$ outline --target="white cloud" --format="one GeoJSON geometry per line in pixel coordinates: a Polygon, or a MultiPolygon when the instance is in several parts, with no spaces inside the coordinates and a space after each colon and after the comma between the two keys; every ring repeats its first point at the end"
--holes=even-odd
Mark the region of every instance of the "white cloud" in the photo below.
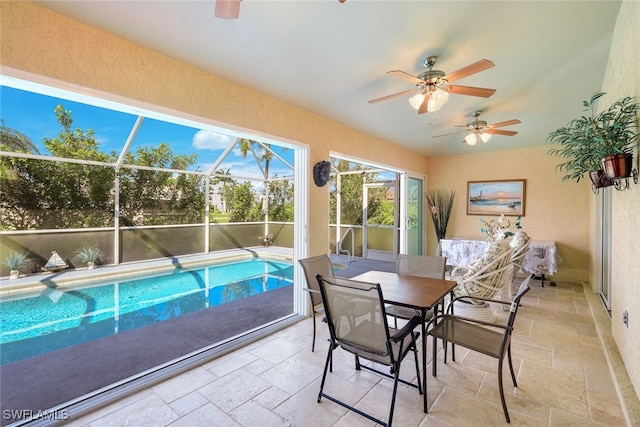
{"type": "Polygon", "coordinates": [[[192,146],[197,149],[206,150],[222,150],[226,148],[235,141],[236,137],[222,134],[207,130],[199,130],[194,136],[192,142],[192,146]]]}

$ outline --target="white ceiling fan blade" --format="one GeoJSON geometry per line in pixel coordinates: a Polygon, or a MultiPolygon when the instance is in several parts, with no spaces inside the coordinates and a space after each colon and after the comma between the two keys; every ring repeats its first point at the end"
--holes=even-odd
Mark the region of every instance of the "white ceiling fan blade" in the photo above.
{"type": "Polygon", "coordinates": [[[407,90],[402,92],[378,98],[371,100],[368,101],[369,104],[378,102],[383,101],[397,97],[412,93],[420,92],[422,90],[420,89],[410,89],[412,90],[407,90]]]}
{"type": "Polygon", "coordinates": [[[514,119],[510,120],[493,124],[487,126],[490,128],[495,128],[512,125],[521,123],[521,121],[517,119],[514,119]]]}
{"type": "Polygon", "coordinates": [[[417,85],[421,85],[426,83],[425,82],[417,77],[400,70],[391,70],[393,71],[388,71],[387,74],[391,74],[398,77],[402,78],[408,81],[417,85]]]}
{"type": "Polygon", "coordinates": [[[484,59],[455,71],[444,76],[443,79],[449,82],[453,82],[462,78],[485,70],[491,68],[495,66],[493,62],[485,59],[484,59]]]}
{"type": "Polygon", "coordinates": [[[442,137],[447,136],[458,134],[465,132],[467,131],[465,130],[462,130],[454,132],[450,133],[437,135],[432,136],[432,138],[442,137]]]}

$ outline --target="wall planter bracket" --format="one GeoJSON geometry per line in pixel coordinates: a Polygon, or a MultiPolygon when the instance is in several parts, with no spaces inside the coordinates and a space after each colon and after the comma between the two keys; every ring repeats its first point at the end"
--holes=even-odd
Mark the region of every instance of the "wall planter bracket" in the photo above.
{"type": "Polygon", "coordinates": [[[616,178],[612,179],[614,188],[617,190],[621,191],[625,190],[629,188],[629,180],[632,179],[634,184],[638,184],[639,179],[638,178],[638,169],[633,169],[628,177],[616,178]]]}

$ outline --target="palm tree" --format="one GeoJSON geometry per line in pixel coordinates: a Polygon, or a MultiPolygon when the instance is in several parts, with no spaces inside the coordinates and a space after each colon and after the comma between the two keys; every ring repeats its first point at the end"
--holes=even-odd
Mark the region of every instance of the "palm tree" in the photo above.
{"type": "MultiPolygon", "coordinates": [[[[39,154],[39,150],[29,137],[18,131],[6,126],[4,120],[0,119],[0,151],[20,152],[24,153],[39,154]]],[[[15,178],[15,173],[12,173],[11,168],[3,161],[0,165],[0,177],[15,178]]]]}
{"type": "Polygon", "coordinates": [[[239,142],[239,146],[242,157],[246,158],[249,152],[251,151],[255,157],[258,164],[261,164],[264,160],[264,167],[263,171],[264,181],[264,188],[265,196],[263,199],[263,205],[262,209],[265,216],[265,221],[268,221],[268,187],[269,169],[270,161],[273,157],[273,153],[270,149],[270,144],[262,144],[256,141],[250,140],[242,137],[239,142]]]}
{"type": "Polygon", "coordinates": [[[224,169],[219,169],[214,172],[214,176],[211,182],[214,185],[222,184],[222,190],[223,210],[226,212],[229,205],[228,200],[233,194],[229,194],[227,186],[234,181],[231,177],[230,169],[222,170],[224,169]]]}
{"type": "Polygon", "coordinates": [[[3,151],[8,151],[28,153],[39,154],[39,150],[29,137],[18,131],[6,126],[4,120],[0,119],[0,149],[3,151]]]}

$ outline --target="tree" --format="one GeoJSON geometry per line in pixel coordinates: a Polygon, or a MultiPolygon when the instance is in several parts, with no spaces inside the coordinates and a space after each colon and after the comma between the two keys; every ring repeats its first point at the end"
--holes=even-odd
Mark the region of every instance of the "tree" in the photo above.
{"type": "MultiPolygon", "coordinates": [[[[172,172],[139,168],[137,169],[123,168],[120,173],[120,215],[125,224],[133,225],[174,224],[197,222],[202,222],[203,218],[205,200],[204,195],[204,179],[200,176],[177,174],[176,178],[172,172]]],[[[197,161],[197,155],[174,155],[171,149],[167,143],[162,143],[155,147],[139,147],[136,151],[125,156],[125,163],[142,166],[156,168],[185,170],[197,161]]]]}
{"type": "Polygon", "coordinates": [[[29,137],[18,131],[6,126],[4,120],[0,119],[0,150],[5,151],[21,152],[39,154],[39,150],[29,137]]]}
{"type": "Polygon", "coordinates": [[[269,219],[272,221],[289,222],[293,222],[294,218],[294,188],[292,183],[287,178],[282,180],[274,180],[269,183],[269,219]]]}
{"type": "Polygon", "coordinates": [[[260,218],[255,218],[256,208],[256,200],[255,193],[251,187],[251,183],[247,181],[243,183],[236,185],[231,202],[230,207],[231,216],[230,219],[231,222],[246,222],[260,220],[260,218]]]}
{"type": "MultiPolygon", "coordinates": [[[[2,180],[3,200],[3,223],[11,228],[64,228],[106,226],[113,217],[113,192],[114,174],[112,168],[77,163],[10,158],[3,164],[12,170],[15,180],[2,180]]],[[[108,155],[99,151],[97,143],[90,128],[86,133],[78,129],[72,131],[71,111],[64,110],[59,104],[54,111],[62,130],[56,138],[42,140],[46,148],[54,156],[67,158],[108,162],[115,160],[115,154],[108,155]]]]}
{"type": "Polygon", "coordinates": [[[219,169],[214,172],[214,176],[211,181],[212,186],[221,186],[221,196],[223,203],[225,212],[228,212],[228,207],[233,195],[233,191],[228,191],[229,187],[233,188],[234,181],[231,177],[230,169],[222,170],[224,169],[219,169]]]}
{"type": "MultiPolygon", "coordinates": [[[[0,176],[0,188],[2,192],[1,211],[3,227],[7,229],[44,229],[98,227],[113,226],[115,203],[115,171],[113,165],[117,159],[116,152],[106,153],[102,152],[92,130],[72,129],[72,113],[59,105],[53,110],[62,129],[56,138],[43,138],[44,146],[53,156],[70,159],[95,161],[108,164],[104,166],[83,163],[27,159],[5,156],[0,159],[2,170],[11,171],[0,176]]],[[[124,225],[162,224],[202,222],[204,213],[204,180],[202,176],[144,169],[134,169],[122,168],[120,172],[120,212],[124,225]]],[[[197,155],[174,155],[167,143],[151,148],[140,148],[134,153],[126,154],[125,163],[141,166],[185,170],[197,161],[197,155]]],[[[29,149],[29,145],[17,132],[5,127],[2,131],[3,145],[29,149]]]]}
{"type": "MultiPolygon", "coordinates": [[[[346,174],[341,176],[340,183],[341,213],[340,211],[341,224],[358,225],[362,225],[362,212],[363,208],[362,204],[363,192],[363,174],[346,174]]],[[[332,177],[330,183],[331,183],[330,200],[330,223],[337,223],[337,201],[338,193],[336,177],[332,177]]],[[[340,172],[350,171],[351,169],[349,162],[345,160],[338,160],[334,167],[340,172]]],[[[357,164],[353,170],[361,170],[361,166],[357,164]]]]}

